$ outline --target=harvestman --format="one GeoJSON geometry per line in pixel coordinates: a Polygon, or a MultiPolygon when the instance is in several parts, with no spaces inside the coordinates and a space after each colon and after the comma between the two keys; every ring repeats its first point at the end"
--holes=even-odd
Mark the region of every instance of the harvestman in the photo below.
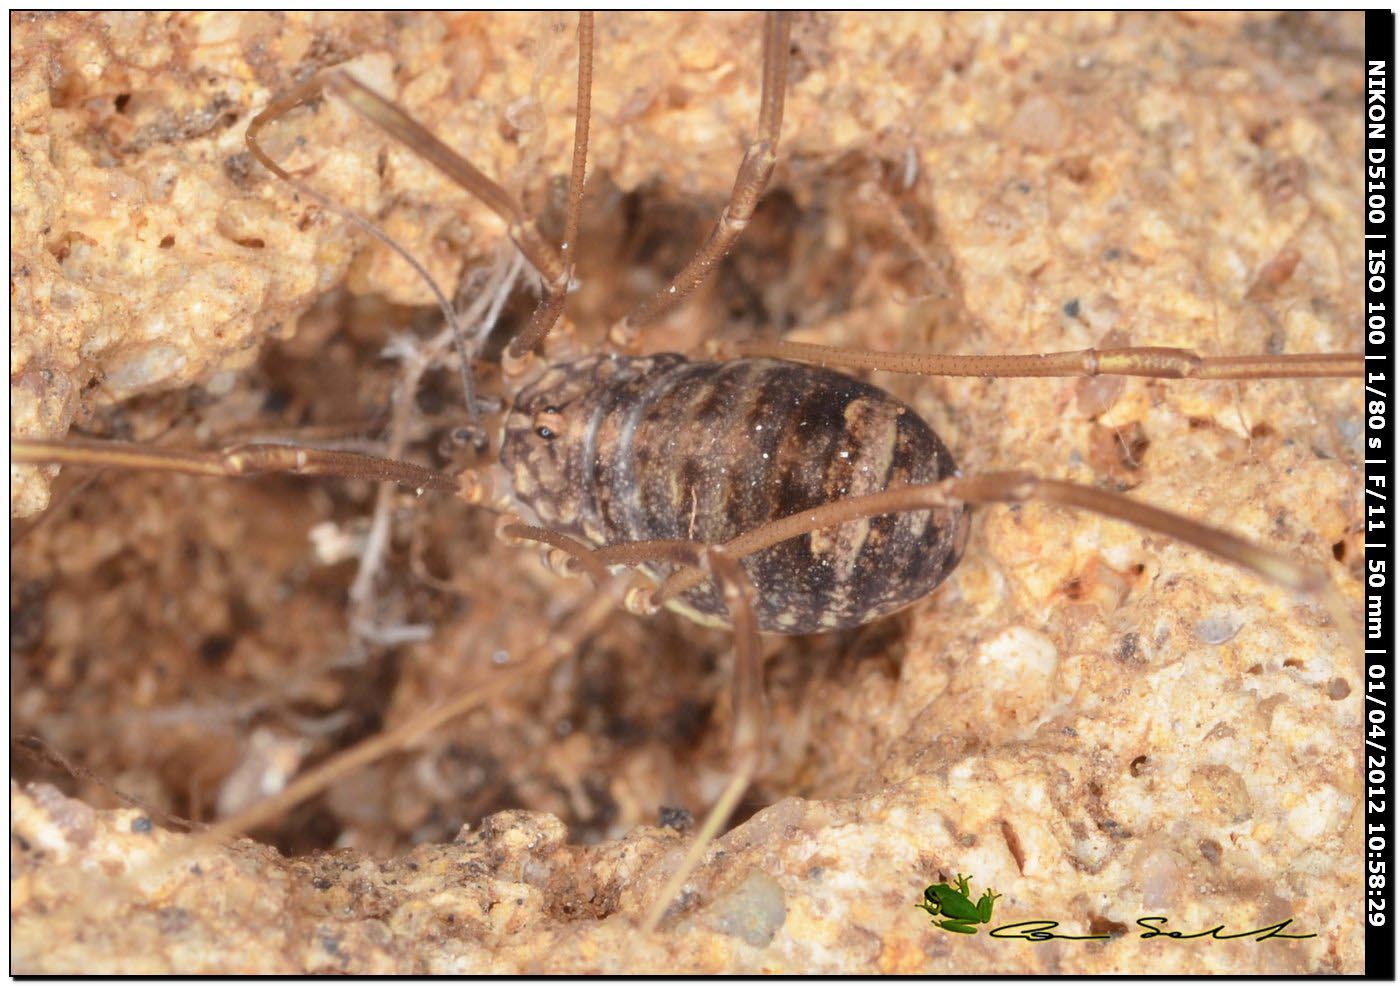
{"type": "MultiPolygon", "coordinates": [[[[609,330],[615,356],[586,359],[568,329],[556,330],[573,276],[587,150],[592,73],[592,16],[581,16],[575,137],[563,244],[555,248],[506,191],[389,102],[340,69],[318,76],[272,102],[248,127],[247,144],[254,157],[280,178],[390,245],[429,283],[450,325],[458,324],[450,305],[419,264],[372,223],[330,201],[266,156],[256,139],[264,126],[322,91],[330,91],[469,190],[507,223],[510,237],[544,282],[545,292],[529,324],[511,343],[502,368],[513,400],[500,455],[514,464],[452,475],[399,460],[288,445],[243,444],[205,453],[108,442],[11,440],[15,462],[113,466],[218,476],[282,473],[350,477],[450,493],[502,515],[501,535],[548,545],[559,568],[586,572],[615,591],[566,627],[541,661],[551,662],[589,632],[617,594],[616,565],[641,568],[652,582],[632,581],[623,601],[638,613],[670,605],[700,619],[731,625],[735,636],[733,774],[697,832],[686,856],[653,902],[642,929],[654,930],[759,770],[765,743],[759,631],[797,632],[766,604],[791,578],[794,552],[827,564],[851,552],[845,574],[896,576],[875,565],[896,542],[899,517],[916,517],[908,537],[941,536],[946,556],[936,575],[893,587],[893,596],[832,615],[844,584],[834,575],[827,595],[806,603],[815,630],[864,623],[930,592],[961,556],[969,504],[1036,500],[1087,510],[1179,539],[1325,604],[1337,626],[1350,633],[1350,619],[1323,572],[1230,534],[1103,490],[1017,472],[962,476],[948,460],[932,475],[892,465],[874,485],[850,484],[858,495],[822,497],[826,472],[803,488],[762,498],[767,512],[742,527],[723,517],[709,525],[711,537],[695,537],[695,504],[687,525],[669,503],[641,504],[646,523],[626,526],[607,510],[607,470],[646,477],[659,470],[670,484],[711,491],[716,511],[729,504],[727,484],[773,489],[777,465],[750,460],[748,473],[719,467],[726,480],[693,476],[678,484],[663,474],[684,460],[606,461],[634,451],[630,443],[599,438],[611,412],[642,419],[680,375],[699,379],[698,392],[747,372],[821,390],[817,397],[887,407],[899,426],[932,431],[889,395],[838,374],[774,360],[912,374],[998,377],[1123,375],[1161,378],[1246,379],[1361,376],[1364,359],[1347,353],[1203,357],[1181,348],[1135,347],[1015,356],[945,356],[876,352],[772,341],[712,345],[710,354],[733,363],[693,363],[675,356],[658,371],[656,358],[633,357],[640,328],[664,315],[714,272],[748,223],[776,164],[789,60],[789,15],[767,14],[762,41],[762,94],[756,135],[745,151],[730,198],[709,237],[669,286],[609,330]],[[545,483],[538,448],[566,449],[548,462],[586,461],[590,476],[569,475],[564,485],[545,483]],[[592,415],[581,422],[558,393],[584,382],[570,398],[592,415]],[[614,393],[621,408],[597,410],[599,392],[614,393]],[[593,501],[593,514],[577,504],[559,499],[593,501]],[[552,513],[561,531],[539,521],[552,513]]],[[[188,840],[201,846],[249,828],[321,789],[333,779],[488,699],[482,691],[450,702],[403,726],[344,752],[297,779],[279,795],[188,840]]],[[[484,441],[467,342],[456,332],[471,438],[484,441]]],[[[897,426],[886,421],[854,435],[838,414],[857,453],[897,426]]],[[[772,439],[810,453],[810,427],[772,439]]],[[[843,457],[827,445],[831,469],[843,457]]]]}

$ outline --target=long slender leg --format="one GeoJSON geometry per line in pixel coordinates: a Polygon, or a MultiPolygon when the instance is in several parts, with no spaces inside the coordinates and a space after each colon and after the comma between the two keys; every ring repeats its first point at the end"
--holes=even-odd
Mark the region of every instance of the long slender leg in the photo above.
{"type": "MultiPolygon", "coordinates": [[[[339,96],[356,112],[400,141],[489,207],[507,224],[508,235],[543,279],[551,296],[558,293],[560,307],[569,282],[568,268],[562,258],[507,191],[396,106],[342,70],[334,70],[311,79],[275,99],[251,120],[244,138],[250,153],[267,169],[305,195],[368,232],[402,257],[429,287],[452,330],[459,359],[469,423],[474,429],[480,424],[466,336],[449,301],[424,267],[404,248],[371,220],[337,203],[279,165],[264,150],[257,139],[265,126],[325,90],[339,96]]],[[[586,35],[581,21],[580,101],[583,143],[587,143],[587,99],[583,83],[585,75],[591,87],[591,19],[587,20],[587,47],[586,74],[583,44],[586,35]]],[[[579,133],[576,125],[574,175],[571,179],[571,193],[580,199],[584,159],[578,148],[579,133]]],[[[548,326],[535,330],[536,345],[548,331],[548,326]]],[[[577,201],[571,203],[575,226],[577,201]]],[[[543,323],[546,314],[537,313],[537,321],[543,323]]],[[[557,309],[548,324],[558,317],[557,309]]]]}
{"type": "Polygon", "coordinates": [[[510,355],[518,359],[538,349],[562,313],[573,271],[585,174],[590,121],[593,50],[593,16],[591,12],[581,12],[578,25],[579,57],[574,142],[564,237],[560,250],[564,274],[557,280],[549,284],[526,329],[511,342],[510,355]]]}
{"type": "Polygon", "coordinates": [[[617,580],[568,619],[563,628],[513,669],[480,688],[445,698],[442,702],[397,725],[340,752],[302,774],[276,794],[193,835],[118,879],[135,890],[148,877],[198,852],[272,820],[329,787],[336,780],[394,752],[408,748],[420,738],[460,716],[487,703],[528,674],[544,674],[594,633],[617,605],[624,584],[617,580]]]}
{"type": "Polygon", "coordinates": [[[777,146],[781,130],[789,56],[790,16],[786,13],[770,13],[766,16],[763,39],[762,92],[757,136],[747,146],[730,198],[717,223],[700,249],[669,285],[611,328],[610,339],[616,345],[627,348],[634,342],[639,328],[669,311],[709,276],[728,253],[747,224],[767,185],[777,159],[777,146]]]}
{"type": "MultiPolygon", "coordinates": [[[[686,854],[655,899],[640,928],[644,938],[656,929],[688,879],[695,873],[711,843],[719,835],[762,765],[766,719],[762,681],[761,653],[753,602],[755,589],[737,559],[722,547],[681,540],[659,540],[592,549],[572,538],[505,517],[499,531],[504,537],[537,541],[551,546],[594,576],[600,586],[609,581],[606,564],[635,565],[663,560],[694,566],[697,572],[711,574],[722,587],[735,637],[735,658],[732,682],[733,728],[731,735],[731,776],[698,830],[686,854]]],[[[644,590],[644,596],[650,597],[654,590],[644,590]]],[[[639,585],[627,591],[633,596],[639,585]]]]}
{"type": "MultiPolygon", "coordinates": [[[[1037,500],[1090,511],[1174,538],[1237,565],[1262,578],[1321,601],[1344,632],[1352,632],[1351,619],[1332,588],[1326,572],[1229,533],[1115,493],[1065,481],[1039,478],[1024,472],[1005,472],[947,479],[939,483],[901,487],[874,494],[840,500],[765,524],[725,543],[727,553],[739,558],[796,536],[861,518],[968,503],[1019,503],[1037,500]]],[[[661,584],[654,597],[658,604],[702,582],[705,574],[689,567],[675,572],[661,584]]],[[[632,545],[631,550],[641,550],[645,545],[632,545]]]]}
{"type": "Polygon", "coordinates": [[[722,831],[761,767],[765,740],[766,712],[764,703],[761,653],[753,602],[755,590],[738,561],[719,548],[708,548],[701,558],[723,588],[735,637],[735,658],[732,683],[733,725],[731,736],[731,776],[696,833],[685,856],[655,898],[640,928],[642,938],[655,931],[686,883],[699,867],[712,843],[722,831]]]}
{"type": "Polygon", "coordinates": [[[609,580],[609,573],[605,565],[597,559],[595,551],[575,539],[547,529],[525,524],[507,515],[499,528],[499,532],[505,539],[528,540],[542,543],[563,554],[571,562],[579,568],[589,573],[596,585],[602,585],[609,580]]]}
{"type": "Polygon", "coordinates": [[[1022,355],[937,355],[868,351],[811,344],[761,340],[717,344],[717,354],[779,358],[828,366],[933,376],[1023,377],[1062,377],[1116,375],[1181,379],[1257,379],[1333,377],[1361,377],[1364,372],[1364,357],[1359,354],[1300,354],[1205,357],[1190,350],[1165,347],[1134,347],[1022,355]]]}
{"type": "Polygon", "coordinates": [[[539,233],[533,222],[508,192],[398,107],[343,70],[334,70],[310,80],[275,100],[250,122],[246,139],[249,150],[258,161],[283,180],[296,184],[296,179],[269,157],[257,142],[257,136],[265,125],[324,90],[339,96],[356,112],[385,131],[425,159],[450,179],[472,194],[506,222],[509,235],[546,282],[554,283],[564,272],[563,263],[557,251],[539,233]]]}
{"type": "Polygon", "coordinates": [[[318,94],[329,84],[327,79],[316,77],[274,100],[251,120],[245,134],[245,143],[253,157],[280,179],[327,210],[341,216],[386,245],[406,262],[427,286],[434,297],[451,331],[458,356],[469,428],[479,428],[479,414],[465,333],[450,302],[425,267],[405,248],[374,222],[354,210],[336,202],[300,178],[286,171],[263,150],[257,139],[263,127],[318,94]]]}
{"type": "Polygon", "coordinates": [[[279,444],[235,444],[213,451],[162,448],[148,445],[110,441],[66,440],[60,442],[11,439],[12,462],[39,464],[63,464],[136,469],[208,476],[244,476],[257,474],[282,473],[311,476],[333,476],[395,483],[412,489],[456,493],[462,487],[459,478],[404,461],[354,453],[279,444]]]}
{"type": "Polygon", "coordinates": [[[734,554],[723,546],[708,546],[698,542],[672,540],[629,543],[593,552],[596,561],[608,557],[626,558],[625,565],[665,560],[694,566],[701,577],[708,571],[722,588],[735,638],[735,659],[732,682],[733,728],[731,735],[731,777],[698,829],[689,850],[656,897],[640,928],[643,938],[655,930],[685,884],[700,865],[708,848],[720,833],[761,766],[765,737],[766,715],[763,692],[761,652],[754,606],[755,588],[734,554]]]}
{"type": "MultiPolygon", "coordinates": [[[[733,552],[724,547],[683,540],[659,540],[627,543],[591,550],[574,540],[549,531],[510,522],[501,529],[505,535],[549,543],[590,568],[615,564],[634,565],[663,561],[686,565],[703,579],[706,573],[713,576],[723,591],[735,637],[735,659],[732,682],[733,728],[731,735],[731,776],[698,830],[686,855],[656,897],[640,928],[644,937],[656,929],[687,880],[693,875],[713,841],[719,835],[760,768],[765,741],[766,714],[762,683],[761,652],[754,606],[755,588],[733,552]]],[[[654,597],[654,591],[647,590],[644,597],[654,597]]]]}

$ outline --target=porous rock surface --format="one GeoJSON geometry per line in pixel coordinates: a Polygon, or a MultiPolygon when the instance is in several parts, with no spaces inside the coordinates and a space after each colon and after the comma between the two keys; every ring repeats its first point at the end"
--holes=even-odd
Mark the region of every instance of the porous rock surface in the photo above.
{"type": "MultiPolygon", "coordinates": [[[[724,635],[622,617],[557,672],[330,791],[311,819],[334,819],[337,848],[288,857],[248,840],[161,868],[142,865],[183,838],[80,783],[73,798],[38,780],[12,790],[12,968],[18,972],[588,971],[1357,973],[1362,967],[1360,659],[1324,610],[1170,540],[1058,507],[979,510],[967,559],[942,590],[901,616],[846,637],[768,642],[771,754],[749,818],[724,837],[656,938],[640,942],[635,927],[686,844],[677,831],[648,827],[663,803],[701,811],[725,776],[724,701],[698,732],[684,711],[723,692],[724,635]],[[914,907],[924,887],[964,873],[998,893],[993,924],[1043,918],[1111,940],[1028,942],[949,934],[914,907]],[[1256,929],[1290,919],[1301,940],[1142,940],[1136,918],[1158,914],[1180,931],[1256,929]]],[[[750,255],[736,276],[794,338],[893,349],[997,353],[1077,349],[1115,338],[1222,353],[1360,349],[1360,16],[1103,14],[812,17],[799,22],[775,200],[795,210],[785,273],[750,255]]],[[[88,407],[241,367],[346,275],[350,291],[422,305],[423,288],[384,255],[240,160],[247,116],[311,70],[352,58],[416,115],[509,184],[567,171],[572,95],[571,30],[564,19],[112,14],[14,20],[12,406],[17,434],[58,435],[88,407]]],[[[473,605],[440,613],[431,640],[400,646],[391,679],[325,672],[342,616],[328,569],[311,562],[304,529],[328,519],[346,525],[344,502],[279,486],[163,485],[116,477],[17,546],[12,601],[22,630],[12,691],[15,725],[150,802],[196,814],[182,781],[218,788],[249,755],[251,724],[313,746],[325,736],[295,725],[392,682],[372,721],[390,725],[493,672],[588,590],[544,575],[480,532],[447,560],[473,605]],[[273,687],[296,690],[298,706],[279,718],[253,700],[273,687]],[[161,630],[185,611],[195,630],[161,630]]],[[[1359,401],[1353,381],[1233,383],[881,380],[934,423],[969,472],[1008,467],[1104,486],[1228,529],[1320,569],[1354,609],[1360,592],[1359,401]]],[[[756,26],[751,18],[600,18],[592,163],[623,191],[661,182],[718,207],[754,114],[756,26]]],[[[502,229],[477,206],[330,101],[285,120],[270,143],[345,200],[375,213],[446,281],[494,248],[502,229]]],[[[41,509],[45,481],[12,470],[12,511],[41,509]]],[[[714,326],[694,310],[657,331],[691,339],[714,326]]]]}

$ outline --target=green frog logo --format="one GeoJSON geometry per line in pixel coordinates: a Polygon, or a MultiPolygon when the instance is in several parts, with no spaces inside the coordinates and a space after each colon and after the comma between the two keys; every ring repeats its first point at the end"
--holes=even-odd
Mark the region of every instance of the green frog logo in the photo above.
{"type": "Polygon", "coordinates": [[[994,901],[1002,895],[994,893],[990,888],[986,889],[980,899],[974,904],[970,898],[969,877],[958,874],[954,885],[940,883],[927,887],[924,892],[924,901],[916,905],[934,917],[934,924],[950,932],[973,935],[977,934],[976,925],[990,923],[993,911],[994,901]]]}

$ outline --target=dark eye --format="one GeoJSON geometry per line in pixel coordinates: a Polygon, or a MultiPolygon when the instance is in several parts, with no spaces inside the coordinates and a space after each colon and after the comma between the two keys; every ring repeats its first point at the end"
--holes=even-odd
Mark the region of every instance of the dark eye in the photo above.
{"type": "Polygon", "coordinates": [[[542,439],[549,440],[556,438],[566,429],[566,421],[556,406],[547,406],[537,414],[533,422],[535,434],[542,439]]]}

